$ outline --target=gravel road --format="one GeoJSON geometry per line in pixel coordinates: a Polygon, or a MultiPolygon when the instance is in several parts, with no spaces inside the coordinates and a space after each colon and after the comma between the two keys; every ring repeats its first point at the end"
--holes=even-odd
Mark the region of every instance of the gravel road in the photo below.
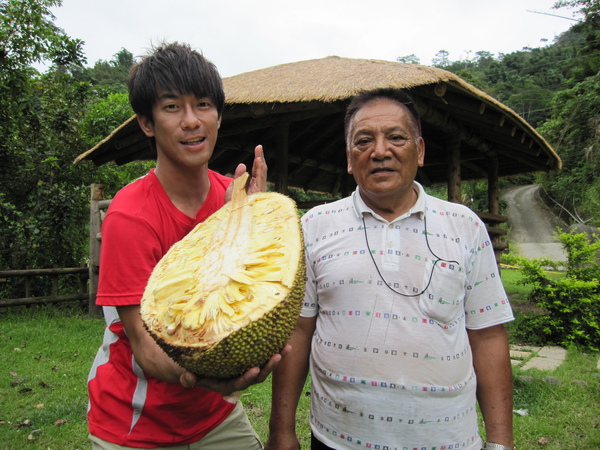
{"type": "Polygon", "coordinates": [[[503,191],[501,196],[508,204],[507,214],[510,230],[511,242],[510,251],[529,258],[549,258],[556,261],[566,261],[566,257],[561,244],[557,242],[554,236],[560,224],[559,220],[541,200],[539,192],[541,186],[537,184],[514,187],[503,191]]]}

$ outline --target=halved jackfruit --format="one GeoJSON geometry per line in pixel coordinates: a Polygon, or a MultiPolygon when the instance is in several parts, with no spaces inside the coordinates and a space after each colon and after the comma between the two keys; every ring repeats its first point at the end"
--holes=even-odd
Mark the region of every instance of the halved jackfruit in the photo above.
{"type": "Polygon", "coordinates": [[[263,365],[285,345],[296,324],[303,301],[305,281],[304,247],[298,212],[293,200],[279,193],[258,193],[248,196],[244,190],[248,175],[235,179],[232,200],[195,228],[164,255],[151,274],[141,302],[141,316],[146,329],[169,356],[189,371],[205,377],[227,379],[239,376],[251,367],[263,365]]]}

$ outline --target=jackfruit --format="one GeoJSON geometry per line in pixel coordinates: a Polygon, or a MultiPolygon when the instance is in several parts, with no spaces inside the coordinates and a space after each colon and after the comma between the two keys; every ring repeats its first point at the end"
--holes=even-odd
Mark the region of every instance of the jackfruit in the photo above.
{"type": "Polygon", "coordinates": [[[303,303],[305,279],[304,247],[297,208],[293,200],[286,196],[275,192],[246,194],[247,175],[234,180],[232,200],[171,247],[155,267],[148,281],[141,303],[141,317],[146,329],[169,356],[184,368],[202,377],[222,379],[231,379],[244,373],[251,367],[263,365],[285,345],[295,326],[303,303]]]}

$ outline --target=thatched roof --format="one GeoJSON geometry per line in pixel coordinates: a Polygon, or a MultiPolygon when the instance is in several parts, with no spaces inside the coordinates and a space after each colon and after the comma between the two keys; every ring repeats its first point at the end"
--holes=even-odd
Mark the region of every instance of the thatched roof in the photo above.
{"type": "MultiPolygon", "coordinates": [[[[217,144],[210,166],[221,173],[232,173],[239,162],[250,163],[255,145],[263,143],[269,167],[269,180],[282,182],[282,177],[287,173],[286,185],[326,192],[348,191],[354,182],[346,173],[345,148],[343,132],[343,116],[348,100],[361,91],[381,87],[405,88],[412,94],[421,113],[426,147],[425,165],[419,173],[419,179],[424,185],[447,182],[448,146],[459,138],[461,143],[461,176],[463,180],[486,179],[490,159],[497,158],[499,176],[560,169],[561,161],[547,142],[527,123],[512,110],[448,71],[425,66],[385,61],[330,57],[321,59],[290,63],[224,78],[227,101],[217,144]]],[[[91,150],[79,156],[76,161],[91,160],[98,164],[114,161],[120,164],[154,157],[147,140],[132,117],[91,150]]]]}

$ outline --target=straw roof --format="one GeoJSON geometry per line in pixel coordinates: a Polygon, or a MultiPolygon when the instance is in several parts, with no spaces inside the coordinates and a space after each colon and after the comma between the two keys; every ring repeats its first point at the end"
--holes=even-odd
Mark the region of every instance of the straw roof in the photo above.
{"type": "MultiPolygon", "coordinates": [[[[329,57],[320,59],[285,64],[223,78],[227,100],[217,144],[209,166],[222,173],[232,173],[239,162],[251,164],[254,146],[263,144],[269,168],[269,180],[284,185],[325,192],[347,191],[353,188],[353,180],[346,172],[345,147],[343,132],[343,116],[349,100],[363,90],[384,87],[402,88],[408,90],[414,98],[421,116],[426,147],[425,166],[419,171],[418,180],[424,184],[445,183],[448,178],[448,148],[460,140],[461,180],[487,179],[491,160],[497,160],[499,176],[560,169],[561,161],[549,144],[525,121],[512,110],[448,71],[420,65],[374,60],[329,57]]],[[[114,160],[119,164],[154,157],[147,140],[133,116],[92,149],[78,157],[75,162],[90,160],[99,165],[114,160]]]]}

